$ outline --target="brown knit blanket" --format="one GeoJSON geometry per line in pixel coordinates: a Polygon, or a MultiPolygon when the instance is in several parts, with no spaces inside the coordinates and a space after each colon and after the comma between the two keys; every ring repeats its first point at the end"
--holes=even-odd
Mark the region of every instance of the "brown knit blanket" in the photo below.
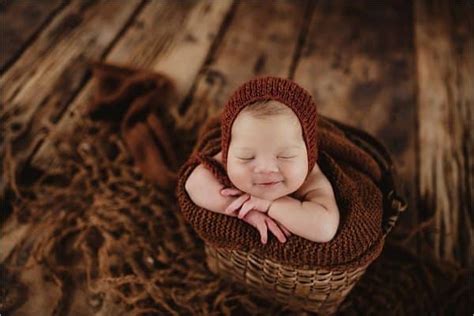
{"type": "MultiPolygon", "coordinates": [[[[282,244],[272,237],[267,245],[260,244],[257,230],[241,220],[197,207],[189,198],[184,189],[184,183],[191,171],[200,163],[212,169],[218,179],[229,186],[230,182],[221,166],[216,165],[212,158],[220,149],[220,130],[219,117],[211,118],[201,132],[197,148],[181,170],[176,191],[183,214],[199,235],[206,241],[215,246],[248,251],[255,251],[278,262],[300,267],[305,265],[335,268],[344,268],[364,265],[378,256],[383,246],[382,221],[383,206],[381,192],[378,187],[381,179],[381,172],[376,162],[370,155],[350,142],[340,130],[322,118],[318,120],[319,144],[319,154],[318,163],[332,184],[341,214],[340,226],[334,239],[327,243],[314,243],[298,236],[291,236],[286,243],[282,244]]],[[[174,179],[174,174],[169,171],[175,169],[177,161],[165,129],[159,118],[159,111],[171,103],[174,94],[173,87],[170,80],[157,74],[141,72],[130,77],[123,85],[107,98],[100,98],[89,107],[89,112],[95,119],[121,119],[121,129],[122,135],[138,166],[146,177],[153,182],[165,187],[174,179]],[[114,111],[114,116],[108,115],[114,111]]],[[[102,94],[115,87],[101,86],[102,94]]]]}
{"type": "MultiPolygon", "coordinates": [[[[381,175],[378,165],[368,154],[353,144],[336,128],[323,119],[318,120],[319,143],[318,147],[320,151],[318,163],[332,184],[341,213],[340,225],[335,238],[328,243],[315,243],[296,236],[291,236],[286,243],[281,244],[273,237],[265,247],[260,243],[256,230],[243,221],[196,207],[185,193],[184,186],[185,179],[198,163],[209,160],[221,149],[217,144],[220,139],[218,119],[211,119],[211,123],[202,132],[198,141],[200,146],[185,165],[179,177],[177,192],[182,212],[193,227],[204,240],[216,246],[244,250],[254,250],[281,263],[297,266],[305,265],[336,268],[337,267],[360,266],[370,261],[379,254],[383,245],[382,228],[382,195],[378,187],[381,175]]],[[[165,130],[157,112],[172,102],[174,91],[170,80],[157,74],[147,73],[138,73],[108,97],[99,99],[89,107],[89,113],[95,118],[111,118],[116,120],[122,116],[121,126],[122,134],[138,166],[147,178],[162,186],[168,186],[175,178],[171,170],[176,169],[176,158],[165,130]]],[[[216,175],[220,180],[229,182],[224,172],[217,167],[216,175]]],[[[101,86],[102,91],[107,92],[117,87],[109,86],[101,86]]]]}
{"type": "Polygon", "coordinates": [[[203,163],[225,186],[232,186],[223,166],[212,157],[220,151],[220,121],[218,116],[208,122],[201,132],[196,149],[180,171],[177,192],[181,209],[185,217],[189,221],[200,237],[214,246],[247,251],[254,251],[272,260],[295,267],[316,266],[335,269],[360,266],[370,262],[379,254],[383,245],[382,218],[383,207],[381,191],[378,187],[381,179],[381,172],[377,164],[370,155],[350,142],[339,129],[323,118],[318,120],[319,146],[318,165],[331,182],[341,214],[340,224],[336,235],[329,243],[316,243],[295,235],[289,237],[286,243],[279,243],[276,238],[271,238],[267,244],[262,244],[255,229],[237,218],[209,211],[194,204],[184,189],[185,182],[189,175],[198,164],[203,163]]]}
{"type": "MultiPolygon", "coordinates": [[[[56,163],[43,171],[28,167],[17,178],[9,180],[5,211],[12,210],[8,221],[13,220],[19,224],[2,226],[2,243],[16,245],[11,249],[2,248],[0,300],[0,313],[7,315],[247,315],[284,315],[293,314],[283,306],[257,297],[240,286],[222,281],[206,268],[203,244],[183,218],[177,206],[174,190],[176,169],[172,168],[174,152],[179,166],[190,153],[196,138],[195,126],[201,126],[209,107],[202,103],[189,115],[168,120],[165,108],[166,92],[150,87],[165,79],[159,75],[123,67],[99,64],[94,66],[93,86],[96,91],[90,109],[104,109],[96,114],[112,123],[80,117],[70,131],[54,138],[54,151],[46,158],[56,163]],[[160,181],[151,182],[138,167],[141,161],[151,161],[129,149],[130,134],[141,140],[151,139],[159,145],[154,153],[162,164],[155,162],[156,173],[165,172],[160,181]],[[116,125],[124,122],[125,113],[147,93],[156,93],[154,97],[142,102],[143,109],[149,109],[128,124],[116,125]],[[159,126],[169,135],[180,136],[166,139],[158,137],[159,126]],[[152,82],[149,87],[141,85],[142,81],[152,82]],[[121,126],[122,134],[118,134],[116,128],[121,126]]],[[[468,315],[472,312],[471,296],[473,271],[459,271],[430,257],[414,254],[401,245],[396,245],[391,234],[379,258],[371,265],[341,307],[340,315],[468,315]]],[[[5,161],[5,175],[13,174],[8,166],[13,166],[6,156],[5,161]]]]}

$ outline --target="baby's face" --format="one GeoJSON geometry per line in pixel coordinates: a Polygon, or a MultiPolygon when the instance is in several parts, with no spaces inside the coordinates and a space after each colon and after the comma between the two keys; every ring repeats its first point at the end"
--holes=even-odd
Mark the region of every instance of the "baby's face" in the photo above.
{"type": "Polygon", "coordinates": [[[303,184],[308,172],[307,150],[303,138],[301,125],[295,114],[274,115],[263,118],[256,117],[251,114],[243,112],[237,116],[232,127],[227,163],[227,172],[230,180],[240,190],[257,197],[269,200],[274,200],[294,192],[303,184]]]}

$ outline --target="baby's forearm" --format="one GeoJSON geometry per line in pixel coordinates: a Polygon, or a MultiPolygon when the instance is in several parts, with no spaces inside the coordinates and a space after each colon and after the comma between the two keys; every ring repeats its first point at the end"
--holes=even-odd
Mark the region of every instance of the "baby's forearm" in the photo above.
{"type": "Polygon", "coordinates": [[[337,230],[339,223],[339,213],[334,210],[329,211],[321,205],[315,202],[309,201],[300,201],[289,196],[285,196],[274,201],[270,207],[268,215],[282,224],[293,233],[306,239],[317,242],[328,242],[333,238],[337,230]]]}
{"type": "MultiPolygon", "coordinates": [[[[208,210],[218,213],[224,213],[225,210],[234,199],[235,198],[221,195],[220,192],[224,187],[213,175],[211,172],[201,165],[198,165],[193,171],[188,178],[185,185],[185,188],[192,201],[197,205],[208,210]]],[[[230,216],[237,216],[233,214],[226,214],[230,216]]]]}

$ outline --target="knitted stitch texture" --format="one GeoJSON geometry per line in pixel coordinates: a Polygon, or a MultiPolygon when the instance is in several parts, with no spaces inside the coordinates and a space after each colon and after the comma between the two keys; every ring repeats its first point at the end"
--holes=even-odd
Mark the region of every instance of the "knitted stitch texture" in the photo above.
{"type": "Polygon", "coordinates": [[[312,170],[317,158],[317,131],[316,127],[317,121],[317,115],[316,106],[310,94],[300,86],[291,80],[277,77],[268,76],[253,79],[244,83],[234,92],[225,105],[221,117],[222,139],[221,145],[222,149],[224,167],[227,163],[228,147],[230,143],[232,125],[237,116],[243,108],[257,101],[269,99],[281,102],[289,107],[297,116],[302,126],[303,136],[306,145],[308,158],[308,170],[312,170]]]}
{"type": "Polygon", "coordinates": [[[221,134],[220,117],[214,117],[204,126],[199,135],[199,139],[193,153],[180,170],[176,192],[181,210],[185,218],[201,238],[214,247],[256,252],[265,257],[276,262],[300,268],[316,266],[336,270],[362,266],[369,263],[380,254],[384,242],[382,230],[382,216],[383,208],[382,193],[380,189],[381,171],[376,161],[366,152],[351,142],[342,131],[320,116],[317,127],[319,135],[317,145],[319,152],[318,164],[332,185],[340,212],[340,224],[334,238],[326,243],[313,242],[296,235],[289,236],[286,243],[279,243],[272,234],[266,245],[261,244],[258,231],[240,219],[204,209],[194,204],[185,190],[185,182],[195,167],[202,163],[224,186],[230,186],[231,182],[227,176],[223,165],[212,157],[221,150],[221,134]]]}

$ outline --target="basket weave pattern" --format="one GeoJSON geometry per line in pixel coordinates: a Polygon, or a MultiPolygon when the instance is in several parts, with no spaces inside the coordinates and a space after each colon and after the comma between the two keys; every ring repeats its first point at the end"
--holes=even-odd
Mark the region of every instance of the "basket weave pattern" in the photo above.
{"type": "MultiPolygon", "coordinates": [[[[376,255],[372,261],[360,266],[351,268],[332,270],[326,268],[312,267],[295,268],[291,266],[278,263],[263,257],[256,253],[215,247],[206,242],[205,248],[208,268],[214,273],[227,277],[252,289],[255,294],[274,300],[296,309],[302,309],[324,315],[330,315],[335,313],[350,291],[365,272],[370,263],[378,256],[380,252],[376,255]]],[[[342,130],[351,141],[372,155],[379,165],[384,175],[381,188],[384,198],[383,234],[384,239],[396,223],[400,212],[406,208],[406,204],[396,193],[396,171],[389,155],[384,146],[374,138],[363,131],[353,128],[331,119],[325,118],[342,130]]]]}
{"type": "Polygon", "coordinates": [[[341,271],[332,271],[325,269],[297,269],[262,258],[255,254],[241,251],[213,247],[206,244],[205,248],[208,267],[213,273],[226,276],[248,286],[262,296],[268,298],[272,298],[282,303],[301,309],[328,314],[336,312],[337,308],[366,270],[367,266],[341,271]]]}

